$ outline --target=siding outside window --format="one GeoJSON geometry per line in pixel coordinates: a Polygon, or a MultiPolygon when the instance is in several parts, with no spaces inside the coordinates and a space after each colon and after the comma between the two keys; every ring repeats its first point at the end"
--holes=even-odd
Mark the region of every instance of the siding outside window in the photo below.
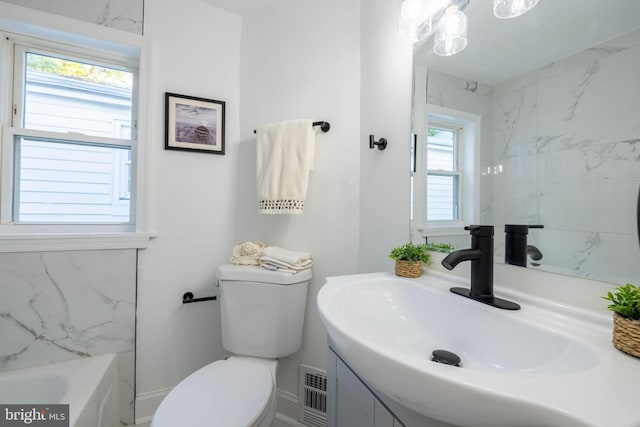
{"type": "Polygon", "coordinates": [[[434,125],[429,127],[427,134],[427,221],[458,221],[460,209],[460,169],[458,151],[458,147],[460,139],[461,128],[444,124],[434,125]]]}
{"type": "Polygon", "coordinates": [[[12,220],[16,223],[130,224],[132,219],[130,201],[132,94],[133,72],[71,59],[58,55],[34,53],[28,48],[16,45],[14,81],[25,83],[15,87],[16,99],[23,99],[20,109],[16,101],[14,128],[43,131],[40,137],[22,135],[17,131],[14,140],[14,186],[12,220]],[[75,134],[81,140],[67,140],[63,134],[75,134]]]}

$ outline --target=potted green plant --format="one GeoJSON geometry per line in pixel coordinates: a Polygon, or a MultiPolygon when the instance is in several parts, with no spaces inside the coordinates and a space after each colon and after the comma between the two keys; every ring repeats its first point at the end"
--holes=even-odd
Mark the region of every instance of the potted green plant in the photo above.
{"type": "Polygon", "coordinates": [[[422,276],[422,264],[431,265],[431,255],[427,252],[427,248],[425,244],[417,245],[410,242],[400,246],[396,247],[391,250],[389,257],[395,261],[395,272],[398,276],[414,278],[422,276]]]}
{"type": "Polygon", "coordinates": [[[614,292],[610,292],[603,298],[611,302],[608,306],[608,309],[614,312],[613,344],[618,349],[633,356],[640,358],[640,287],[627,283],[626,285],[617,287],[614,292]]]}

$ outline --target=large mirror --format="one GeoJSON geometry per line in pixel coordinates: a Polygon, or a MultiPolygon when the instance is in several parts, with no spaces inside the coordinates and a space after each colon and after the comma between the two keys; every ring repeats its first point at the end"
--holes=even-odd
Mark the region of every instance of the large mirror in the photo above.
{"type": "MultiPolygon", "coordinates": [[[[480,119],[473,184],[459,184],[476,211],[472,221],[495,225],[496,261],[504,258],[504,224],[540,224],[545,228],[529,230],[528,243],[541,251],[543,259],[528,263],[527,267],[618,283],[630,282],[640,284],[640,249],[637,229],[638,189],[640,185],[640,0],[541,0],[533,10],[517,18],[504,20],[493,17],[492,0],[471,0],[464,11],[468,19],[468,46],[461,52],[450,57],[435,56],[430,38],[415,48],[414,132],[418,135],[418,154],[425,145],[429,111],[436,111],[441,117],[454,110],[480,119]]],[[[428,227],[423,212],[414,210],[413,236],[428,237],[430,242],[449,242],[460,248],[469,247],[469,239],[465,234],[428,227]]],[[[414,207],[424,202],[415,193],[425,190],[414,178],[414,207]]],[[[424,164],[417,174],[427,173],[424,164]]]]}

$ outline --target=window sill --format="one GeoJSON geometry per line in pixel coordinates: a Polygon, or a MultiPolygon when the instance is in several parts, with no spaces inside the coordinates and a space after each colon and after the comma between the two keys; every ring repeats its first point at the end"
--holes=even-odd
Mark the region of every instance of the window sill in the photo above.
{"type": "Polygon", "coordinates": [[[0,235],[0,253],[21,252],[38,252],[84,250],[123,249],[143,249],[147,247],[150,240],[158,235],[154,233],[34,233],[32,234],[10,234],[0,235]]]}
{"type": "Polygon", "coordinates": [[[463,235],[467,235],[470,233],[464,229],[464,225],[460,225],[458,226],[452,226],[430,227],[418,227],[417,229],[422,237],[433,237],[446,236],[463,235]]]}

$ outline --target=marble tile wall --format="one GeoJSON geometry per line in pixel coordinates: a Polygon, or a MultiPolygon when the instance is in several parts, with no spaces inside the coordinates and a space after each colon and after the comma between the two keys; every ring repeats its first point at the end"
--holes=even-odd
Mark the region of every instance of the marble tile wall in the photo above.
{"type": "Polygon", "coordinates": [[[8,3],[12,3],[22,6],[68,17],[138,34],[143,34],[143,4],[144,0],[85,0],[81,1],[75,0],[1,0],[8,3]]]}
{"type": "Polygon", "coordinates": [[[117,352],[120,380],[119,387],[121,422],[125,425],[133,425],[135,324],[136,274],[136,250],[72,251],[29,253],[0,253],[0,371],[15,370],[73,359],[117,352]]]}
{"type": "Polygon", "coordinates": [[[640,268],[637,262],[640,252],[635,234],[635,209],[640,177],[640,83],[636,73],[640,65],[640,32],[636,31],[549,65],[537,71],[494,87],[494,160],[505,172],[494,177],[494,222],[537,223],[545,224],[544,232],[532,232],[529,240],[543,251],[545,264],[560,267],[576,275],[620,282],[640,279],[640,268]]]}

